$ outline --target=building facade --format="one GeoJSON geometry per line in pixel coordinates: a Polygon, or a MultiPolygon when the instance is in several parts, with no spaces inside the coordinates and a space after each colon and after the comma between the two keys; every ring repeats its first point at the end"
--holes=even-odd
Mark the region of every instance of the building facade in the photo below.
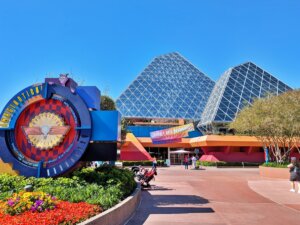
{"type": "Polygon", "coordinates": [[[151,159],[151,155],[164,160],[168,159],[174,164],[180,163],[183,158],[183,154],[175,154],[176,149],[191,153],[200,152],[202,160],[208,161],[251,162],[264,162],[264,151],[261,144],[256,138],[232,136],[219,136],[214,134],[227,133],[226,125],[235,119],[238,112],[246,105],[251,104],[255,98],[261,98],[270,93],[277,95],[293,89],[250,61],[226,70],[216,83],[193,65],[186,59],[178,53],[169,53],[155,58],[118,98],[116,104],[123,117],[132,122],[128,129],[131,133],[125,145],[126,151],[121,151],[121,160],[131,160],[151,159]],[[197,129],[184,138],[180,142],[164,144],[153,144],[150,136],[150,132],[181,125],[187,123],[194,123],[197,129]],[[143,151],[143,157],[132,157],[143,151]],[[132,153],[130,158],[128,152],[132,153]]]}
{"type": "Polygon", "coordinates": [[[169,53],[155,58],[144,70],[129,86],[120,96],[116,101],[117,108],[125,118],[181,118],[186,119],[199,120],[205,107],[207,101],[213,89],[215,82],[199,70],[178,53],[169,53]]]}
{"type": "Polygon", "coordinates": [[[269,73],[254,64],[250,62],[245,63],[229,69],[224,73],[216,83],[207,103],[197,127],[204,132],[210,132],[214,133],[217,132],[227,124],[233,121],[238,113],[244,106],[252,103],[254,99],[265,97],[268,93],[278,95],[292,89],[269,73]]]}

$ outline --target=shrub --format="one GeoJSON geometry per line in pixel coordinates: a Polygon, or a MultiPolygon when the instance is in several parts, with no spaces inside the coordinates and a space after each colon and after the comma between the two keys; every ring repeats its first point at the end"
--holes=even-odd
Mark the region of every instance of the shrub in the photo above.
{"type": "Polygon", "coordinates": [[[290,163],[284,163],[280,164],[276,162],[267,162],[269,163],[265,163],[261,165],[265,167],[270,167],[283,168],[287,168],[287,165],[290,163]]]}
{"type": "Polygon", "coordinates": [[[200,165],[201,167],[201,163],[198,159],[196,162],[196,169],[199,169],[200,165]]]}
{"type": "Polygon", "coordinates": [[[243,162],[225,162],[221,161],[217,162],[203,161],[201,161],[201,165],[203,166],[207,166],[222,167],[257,167],[261,164],[259,163],[243,162]]]}
{"type": "Polygon", "coordinates": [[[69,178],[65,177],[53,178],[32,178],[34,177],[27,178],[20,176],[14,176],[5,174],[0,176],[0,200],[6,200],[14,194],[22,191],[25,185],[29,184],[33,185],[34,191],[40,191],[57,197],[62,200],[76,203],[81,202],[86,202],[99,205],[105,210],[111,207],[132,193],[136,186],[133,173],[127,169],[121,169],[110,166],[103,166],[96,169],[92,168],[83,168],[72,173],[69,178]]]}
{"type": "Polygon", "coordinates": [[[217,166],[216,162],[204,161],[202,161],[199,163],[203,166],[217,166]]]}
{"type": "MultiPolygon", "coordinates": [[[[124,167],[125,166],[140,166],[138,165],[145,166],[152,166],[152,163],[154,162],[150,161],[122,161],[124,167]]],[[[157,160],[157,166],[163,166],[165,165],[165,161],[163,160],[157,160]]]]}

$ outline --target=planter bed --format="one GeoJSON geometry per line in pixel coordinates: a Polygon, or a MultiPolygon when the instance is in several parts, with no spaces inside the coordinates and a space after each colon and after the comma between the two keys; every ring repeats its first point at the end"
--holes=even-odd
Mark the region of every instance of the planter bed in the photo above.
{"type": "Polygon", "coordinates": [[[134,213],[140,202],[141,194],[141,188],[140,184],[138,184],[136,189],[131,196],[128,197],[124,200],[112,208],[89,219],[79,224],[80,225],[99,225],[97,224],[106,225],[120,225],[125,223],[132,215],[134,213]]]}
{"type": "Polygon", "coordinates": [[[104,166],[95,169],[91,168],[84,168],[75,172],[68,177],[50,178],[28,178],[3,174],[0,175],[0,225],[27,224],[46,224],[52,225],[69,224],[67,225],[77,224],[104,211],[102,214],[107,214],[106,211],[113,207],[132,194],[136,187],[132,172],[126,169],[120,169],[108,166],[104,166]],[[23,191],[23,188],[29,184],[32,186],[32,192],[23,191]]]}

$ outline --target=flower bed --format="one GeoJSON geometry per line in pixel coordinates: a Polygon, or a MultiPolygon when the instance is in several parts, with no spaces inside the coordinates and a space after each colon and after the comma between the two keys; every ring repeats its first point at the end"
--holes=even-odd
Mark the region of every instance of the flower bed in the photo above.
{"type": "Polygon", "coordinates": [[[0,202],[0,210],[5,213],[13,216],[14,215],[20,214],[26,211],[37,212],[41,212],[51,210],[55,208],[56,206],[57,201],[56,197],[46,194],[42,192],[25,192],[21,191],[23,192],[13,194],[11,198],[10,198],[6,201],[0,202]]]}
{"type": "Polygon", "coordinates": [[[23,213],[14,216],[0,212],[0,224],[3,225],[7,224],[12,225],[39,225],[43,224],[48,225],[73,224],[75,224],[85,220],[101,212],[101,207],[82,202],[80,203],[73,203],[62,201],[60,201],[54,209],[41,212],[37,212],[27,211],[23,213]]]}
{"type": "Polygon", "coordinates": [[[0,224],[75,224],[82,221],[115,205],[132,193],[136,186],[132,172],[128,170],[116,168],[108,166],[104,166],[96,169],[90,168],[86,168],[76,171],[68,177],[50,178],[27,178],[20,176],[0,175],[0,224]],[[23,192],[23,187],[29,184],[33,186],[34,192],[23,192]],[[28,220],[26,218],[33,218],[28,220]]]}

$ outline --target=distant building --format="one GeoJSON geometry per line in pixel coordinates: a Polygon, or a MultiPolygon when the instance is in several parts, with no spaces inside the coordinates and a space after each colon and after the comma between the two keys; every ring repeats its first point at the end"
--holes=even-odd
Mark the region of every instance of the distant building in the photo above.
{"type": "Polygon", "coordinates": [[[269,93],[277,95],[292,89],[288,86],[270,74],[254,64],[250,62],[245,63],[229,69],[225,72],[217,82],[210,96],[205,108],[198,126],[199,129],[204,132],[209,132],[215,133],[224,128],[224,125],[234,120],[238,112],[246,105],[252,103],[254,99],[264,97],[269,93]]]}
{"type": "Polygon", "coordinates": [[[196,120],[200,120],[203,110],[215,84],[216,83],[194,66],[187,60],[177,53],[171,53],[157,57],[156,57],[119,97],[116,102],[117,107],[124,118],[179,118],[196,120]]]}
{"type": "Polygon", "coordinates": [[[246,105],[252,103],[254,99],[263,97],[270,93],[277,95],[292,89],[272,75],[250,62],[236,66],[227,70],[216,83],[178,53],[171,53],[156,57],[117,99],[116,104],[123,117],[129,121],[128,129],[131,133],[128,137],[126,143],[121,150],[121,160],[151,160],[150,154],[158,159],[170,159],[172,164],[180,164],[184,156],[171,151],[181,149],[188,150],[192,154],[199,151],[204,161],[228,161],[235,162],[239,161],[260,162],[264,161],[264,153],[260,142],[254,138],[249,137],[239,138],[233,136],[225,137],[213,135],[202,136],[206,134],[219,134],[228,132],[225,125],[234,120],[238,112],[246,105]],[[192,132],[180,142],[164,144],[154,144],[149,136],[151,132],[185,124],[194,123],[198,129],[192,132]]]}

